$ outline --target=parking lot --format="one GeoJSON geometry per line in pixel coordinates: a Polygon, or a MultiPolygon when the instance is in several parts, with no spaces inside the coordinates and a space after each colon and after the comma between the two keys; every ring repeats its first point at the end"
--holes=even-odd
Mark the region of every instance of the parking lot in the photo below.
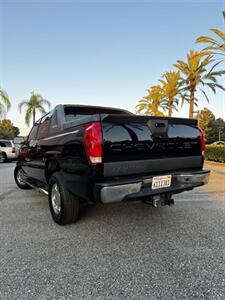
{"type": "Polygon", "coordinates": [[[18,189],[14,183],[13,176],[14,163],[0,164],[0,299],[197,299],[225,299],[225,168],[213,164],[207,165],[213,170],[209,185],[175,197],[175,206],[155,208],[140,202],[90,206],[78,223],[72,225],[61,227],[52,221],[48,208],[47,197],[33,190],[23,191],[18,189]]]}

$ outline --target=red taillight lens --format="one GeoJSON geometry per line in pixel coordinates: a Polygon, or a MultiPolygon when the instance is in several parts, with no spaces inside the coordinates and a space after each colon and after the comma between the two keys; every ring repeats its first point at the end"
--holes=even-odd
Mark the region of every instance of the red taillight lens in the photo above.
{"type": "Polygon", "coordinates": [[[102,163],[102,133],[101,126],[99,122],[95,122],[91,123],[83,124],[84,128],[84,143],[87,156],[88,160],[90,164],[102,163]]]}
{"type": "Polygon", "coordinates": [[[12,153],[16,153],[16,148],[14,147],[12,147],[12,153]]]}
{"type": "Polygon", "coordinates": [[[200,133],[200,137],[201,147],[202,155],[204,155],[206,147],[205,142],[204,133],[202,129],[200,127],[199,129],[200,133]]]}

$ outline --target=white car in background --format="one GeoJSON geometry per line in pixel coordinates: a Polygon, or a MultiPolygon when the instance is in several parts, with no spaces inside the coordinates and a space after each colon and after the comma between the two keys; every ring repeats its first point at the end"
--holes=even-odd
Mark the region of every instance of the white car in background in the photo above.
{"type": "Polygon", "coordinates": [[[25,142],[25,137],[21,136],[18,136],[14,138],[13,141],[13,142],[15,146],[18,151],[18,153],[20,149],[22,144],[25,142]]]}
{"type": "Polygon", "coordinates": [[[5,140],[1,139],[0,142],[1,161],[3,162],[15,160],[18,156],[19,153],[14,144],[13,141],[9,140],[5,140]]]}
{"type": "Polygon", "coordinates": [[[221,145],[225,146],[225,142],[223,141],[217,141],[212,144],[214,145],[221,145]]]}

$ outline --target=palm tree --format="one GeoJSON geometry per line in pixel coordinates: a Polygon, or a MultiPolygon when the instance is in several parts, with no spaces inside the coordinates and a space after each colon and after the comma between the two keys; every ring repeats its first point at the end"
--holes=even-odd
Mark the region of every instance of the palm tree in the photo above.
{"type": "Polygon", "coordinates": [[[46,112],[44,108],[45,104],[50,110],[51,105],[49,101],[43,98],[40,94],[36,93],[33,91],[29,100],[25,100],[21,102],[20,103],[18,107],[20,112],[21,112],[23,107],[25,107],[26,108],[25,121],[28,126],[29,126],[30,122],[32,116],[33,120],[33,125],[35,124],[36,118],[36,113],[39,112],[43,115],[43,114],[47,113],[46,112]]]}
{"type": "MultiPolygon", "coordinates": [[[[201,36],[196,39],[196,42],[199,43],[204,43],[209,45],[203,50],[208,50],[213,52],[211,53],[216,53],[218,54],[225,55],[225,33],[218,29],[211,29],[211,31],[220,39],[218,40],[209,36],[201,36]]],[[[225,10],[223,13],[224,18],[225,20],[225,10]]]]}
{"type": "Polygon", "coordinates": [[[11,105],[10,100],[8,95],[4,90],[0,89],[0,116],[5,115],[6,111],[8,111],[10,109],[11,105]]]}
{"type": "Polygon", "coordinates": [[[148,95],[144,97],[138,103],[136,107],[137,114],[138,113],[144,112],[145,115],[159,116],[163,116],[164,114],[158,109],[162,108],[165,109],[165,106],[164,108],[162,100],[163,96],[163,90],[161,86],[160,85],[156,85],[151,87],[150,88],[148,91],[148,95]]]}
{"type": "Polygon", "coordinates": [[[214,71],[215,67],[222,61],[220,61],[214,64],[208,72],[206,67],[209,67],[214,62],[213,55],[210,55],[209,52],[202,51],[198,52],[191,50],[187,55],[187,62],[181,61],[183,60],[178,60],[174,66],[180,70],[183,75],[181,79],[182,93],[182,101],[187,100],[189,103],[189,118],[193,118],[194,108],[198,101],[196,97],[196,91],[198,90],[202,92],[209,103],[209,99],[203,88],[208,86],[215,94],[217,88],[221,89],[225,91],[225,88],[219,84],[218,85],[217,78],[218,76],[222,76],[225,72],[224,70],[218,71],[214,71]]]}
{"type": "Polygon", "coordinates": [[[172,115],[173,109],[175,109],[177,110],[176,106],[178,105],[178,97],[180,94],[180,84],[181,82],[180,71],[174,72],[176,71],[168,71],[170,72],[166,72],[162,77],[164,79],[160,79],[161,85],[162,83],[163,95],[164,93],[163,98],[167,107],[168,111],[168,116],[171,117],[172,115]]]}

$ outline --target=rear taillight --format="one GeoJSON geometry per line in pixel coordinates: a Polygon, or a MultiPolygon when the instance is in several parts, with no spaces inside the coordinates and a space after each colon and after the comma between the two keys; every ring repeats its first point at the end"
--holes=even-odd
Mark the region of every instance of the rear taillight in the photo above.
{"type": "Polygon", "coordinates": [[[99,122],[91,122],[93,123],[88,123],[83,125],[84,129],[84,144],[87,157],[90,164],[102,163],[102,133],[101,126],[99,122]]]}
{"type": "Polygon", "coordinates": [[[204,155],[206,147],[205,142],[204,133],[202,129],[200,128],[199,127],[200,135],[200,139],[201,147],[202,155],[204,155]]]}
{"type": "Polygon", "coordinates": [[[16,148],[14,147],[12,147],[12,153],[16,153],[16,148]]]}

